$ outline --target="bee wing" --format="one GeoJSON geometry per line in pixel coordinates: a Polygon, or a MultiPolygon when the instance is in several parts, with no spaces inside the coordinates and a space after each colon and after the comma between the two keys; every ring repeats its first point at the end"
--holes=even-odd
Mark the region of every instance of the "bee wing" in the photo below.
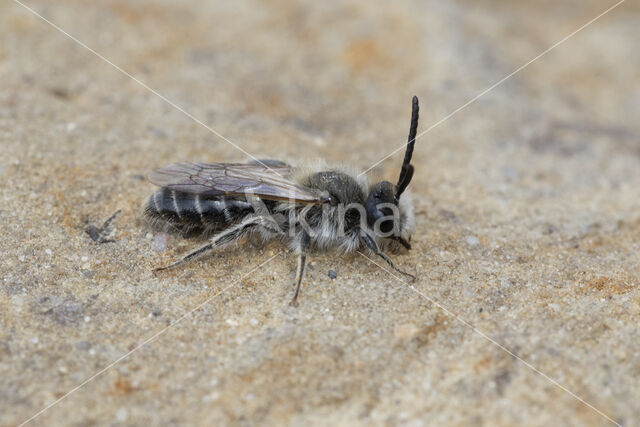
{"type": "Polygon", "coordinates": [[[235,196],[243,197],[249,194],[265,199],[274,200],[291,200],[298,203],[315,204],[320,204],[328,200],[328,196],[314,189],[299,186],[290,180],[286,178],[294,169],[288,166],[281,166],[267,167],[261,164],[227,163],[198,163],[183,162],[172,164],[160,169],[154,170],[148,174],[149,181],[159,186],[173,189],[182,192],[202,195],[206,197],[235,196]]]}

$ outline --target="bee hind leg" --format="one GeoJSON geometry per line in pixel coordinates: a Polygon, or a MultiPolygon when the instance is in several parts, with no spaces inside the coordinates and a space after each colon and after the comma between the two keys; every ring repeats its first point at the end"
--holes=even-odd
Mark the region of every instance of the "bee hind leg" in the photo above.
{"type": "Polygon", "coordinates": [[[258,216],[248,218],[237,224],[228,228],[211,238],[210,243],[199,248],[182,258],[167,266],[154,269],[154,273],[159,271],[172,269],[188,262],[212,250],[226,245],[232,242],[245,233],[249,231],[256,226],[261,225],[271,231],[276,232],[277,225],[273,224],[268,218],[258,216]]]}
{"type": "Polygon", "coordinates": [[[156,268],[151,271],[155,272],[171,269],[186,263],[195,258],[213,249],[215,244],[210,243],[190,253],[181,259],[178,260],[167,266],[163,267],[156,268]]]}
{"type": "Polygon", "coordinates": [[[304,272],[306,261],[306,256],[310,241],[309,235],[304,231],[300,242],[296,274],[295,283],[295,290],[294,295],[291,301],[290,300],[290,305],[297,306],[298,304],[297,300],[299,293],[304,272]]]}

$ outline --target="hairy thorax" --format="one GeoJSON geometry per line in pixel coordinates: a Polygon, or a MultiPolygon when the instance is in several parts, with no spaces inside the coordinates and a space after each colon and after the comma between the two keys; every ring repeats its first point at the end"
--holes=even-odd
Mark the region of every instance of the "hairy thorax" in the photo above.
{"type": "MultiPolygon", "coordinates": [[[[306,176],[300,183],[305,186],[327,192],[331,196],[333,203],[299,208],[299,214],[302,220],[297,227],[297,232],[301,234],[305,232],[312,236],[313,246],[318,249],[337,248],[347,252],[357,249],[359,245],[358,234],[357,230],[361,220],[359,211],[348,206],[362,206],[365,199],[365,189],[352,175],[336,170],[329,170],[314,173],[306,176]]],[[[294,239],[293,247],[300,237],[294,239]]]]}

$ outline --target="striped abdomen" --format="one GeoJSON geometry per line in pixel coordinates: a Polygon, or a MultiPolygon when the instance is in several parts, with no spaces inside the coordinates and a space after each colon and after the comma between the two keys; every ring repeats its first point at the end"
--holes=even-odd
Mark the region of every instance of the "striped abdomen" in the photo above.
{"type": "Polygon", "coordinates": [[[185,193],[166,188],[162,188],[154,193],[149,199],[144,208],[144,214],[155,227],[171,232],[176,232],[184,236],[207,235],[218,232],[241,220],[247,215],[253,212],[253,208],[248,202],[236,199],[214,198],[206,198],[200,195],[185,193]]]}

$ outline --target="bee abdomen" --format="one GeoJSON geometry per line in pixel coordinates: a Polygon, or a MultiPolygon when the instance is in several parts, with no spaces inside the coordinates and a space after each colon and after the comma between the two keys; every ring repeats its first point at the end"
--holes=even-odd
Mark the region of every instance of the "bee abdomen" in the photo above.
{"type": "Polygon", "coordinates": [[[153,225],[171,232],[176,232],[185,236],[208,235],[220,231],[237,222],[254,210],[248,202],[236,199],[214,198],[206,198],[200,195],[181,192],[166,188],[162,188],[154,193],[149,199],[144,210],[145,215],[153,225]]]}

